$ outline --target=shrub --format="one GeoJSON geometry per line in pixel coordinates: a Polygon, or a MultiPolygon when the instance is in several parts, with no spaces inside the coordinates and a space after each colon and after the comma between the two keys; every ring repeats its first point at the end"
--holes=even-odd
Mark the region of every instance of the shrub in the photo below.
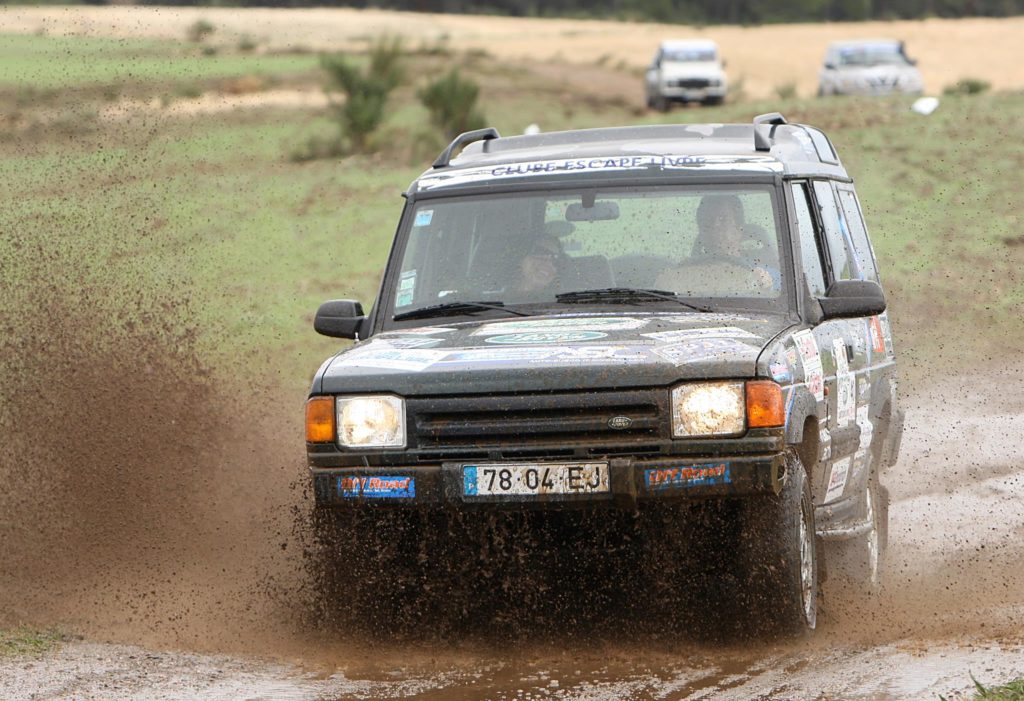
{"type": "Polygon", "coordinates": [[[251,35],[245,34],[239,38],[237,46],[238,51],[244,53],[249,53],[258,48],[258,43],[251,35]]]}
{"type": "Polygon", "coordinates": [[[781,100],[791,100],[797,98],[797,87],[795,81],[782,84],[775,86],[775,95],[781,100]]]}
{"type": "Polygon", "coordinates": [[[974,95],[983,93],[987,91],[991,88],[991,84],[987,81],[983,79],[967,77],[961,79],[955,83],[946,87],[943,92],[947,95],[974,95]]]}
{"type": "Polygon", "coordinates": [[[474,81],[460,77],[457,67],[453,68],[450,72],[434,81],[418,92],[418,96],[430,113],[432,123],[442,131],[449,140],[462,132],[484,127],[484,116],[477,110],[476,103],[480,88],[474,81]]]}
{"type": "Polygon", "coordinates": [[[203,41],[215,32],[215,26],[207,20],[203,19],[199,19],[188,27],[187,32],[187,38],[193,42],[198,43],[203,41]]]}
{"type": "Polygon", "coordinates": [[[332,101],[331,106],[344,138],[348,138],[352,151],[365,151],[369,137],[382,122],[389,94],[402,80],[400,39],[380,39],[371,49],[369,66],[363,71],[343,55],[323,56],[320,63],[328,73],[328,88],[340,89],[345,95],[345,101],[339,104],[332,101]]]}

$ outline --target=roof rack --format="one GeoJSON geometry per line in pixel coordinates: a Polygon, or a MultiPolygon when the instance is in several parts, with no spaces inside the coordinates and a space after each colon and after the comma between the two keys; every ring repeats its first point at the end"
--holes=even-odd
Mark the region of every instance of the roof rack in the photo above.
{"type": "Polygon", "coordinates": [[[485,141],[501,137],[499,133],[493,126],[481,129],[462,133],[454,139],[438,157],[433,164],[433,169],[442,168],[449,165],[453,154],[456,149],[462,146],[481,140],[485,141]]]}
{"type": "Polygon", "coordinates": [[[778,112],[774,112],[756,116],[753,120],[754,142],[754,147],[756,151],[770,151],[774,137],[775,129],[780,125],[784,125],[788,123],[784,116],[778,112]],[[767,135],[759,127],[763,125],[772,125],[767,135]]]}

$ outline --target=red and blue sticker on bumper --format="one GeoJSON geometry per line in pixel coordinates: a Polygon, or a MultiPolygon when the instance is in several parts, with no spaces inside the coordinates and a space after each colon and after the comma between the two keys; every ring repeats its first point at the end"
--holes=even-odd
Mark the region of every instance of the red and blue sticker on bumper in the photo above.
{"type": "Polygon", "coordinates": [[[644,485],[647,491],[652,492],[718,485],[732,484],[732,478],[728,461],[713,463],[671,467],[647,468],[644,472],[644,485]]]}
{"type": "Polygon", "coordinates": [[[336,495],[341,498],[377,498],[381,499],[404,498],[412,498],[416,497],[415,484],[415,478],[411,476],[336,476],[336,495]]]}

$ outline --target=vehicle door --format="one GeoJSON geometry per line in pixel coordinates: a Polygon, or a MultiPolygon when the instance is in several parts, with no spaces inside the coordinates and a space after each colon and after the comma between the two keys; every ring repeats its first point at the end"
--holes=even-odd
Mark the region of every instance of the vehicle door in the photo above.
{"type": "MultiPolygon", "coordinates": [[[[832,504],[859,494],[864,486],[869,467],[868,455],[874,426],[867,419],[866,401],[870,390],[870,360],[871,346],[867,330],[869,320],[858,318],[833,320],[819,325],[815,332],[821,351],[826,385],[829,389],[828,405],[829,411],[828,427],[831,439],[830,468],[824,487],[823,503],[832,504]]],[[[816,179],[812,184],[816,210],[825,245],[826,261],[826,286],[837,280],[854,280],[865,279],[862,259],[857,256],[848,221],[833,181],[816,179]]]]}
{"type": "MultiPolygon", "coordinates": [[[[819,459],[816,466],[809,466],[814,504],[819,505],[836,499],[836,490],[841,488],[834,484],[830,493],[829,485],[832,478],[834,445],[840,456],[851,439],[842,430],[835,437],[837,401],[835,350],[839,346],[845,351],[847,328],[846,320],[827,320],[816,325],[813,329],[797,332],[794,337],[796,355],[803,372],[804,381],[817,400],[817,415],[819,422],[819,459]]],[[[827,242],[821,216],[817,209],[814,182],[809,180],[797,180],[789,183],[796,223],[796,240],[794,248],[799,258],[797,262],[797,284],[805,284],[812,298],[824,297],[831,278],[827,242]]]]}

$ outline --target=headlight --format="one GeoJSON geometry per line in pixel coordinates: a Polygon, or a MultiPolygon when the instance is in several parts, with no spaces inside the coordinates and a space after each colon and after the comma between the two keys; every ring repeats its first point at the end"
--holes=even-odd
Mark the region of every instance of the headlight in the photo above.
{"type": "Polygon", "coordinates": [[[698,383],[682,385],[672,390],[673,436],[678,437],[725,435],[742,433],[745,427],[745,403],[744,382],[720,382],[698,383]]]}
{"type": "Polygon", "coordinates": [[[406,442],[404,399],[393,396],[337,397],[338,443],[345,447],[404,447],[406,442]]]}

